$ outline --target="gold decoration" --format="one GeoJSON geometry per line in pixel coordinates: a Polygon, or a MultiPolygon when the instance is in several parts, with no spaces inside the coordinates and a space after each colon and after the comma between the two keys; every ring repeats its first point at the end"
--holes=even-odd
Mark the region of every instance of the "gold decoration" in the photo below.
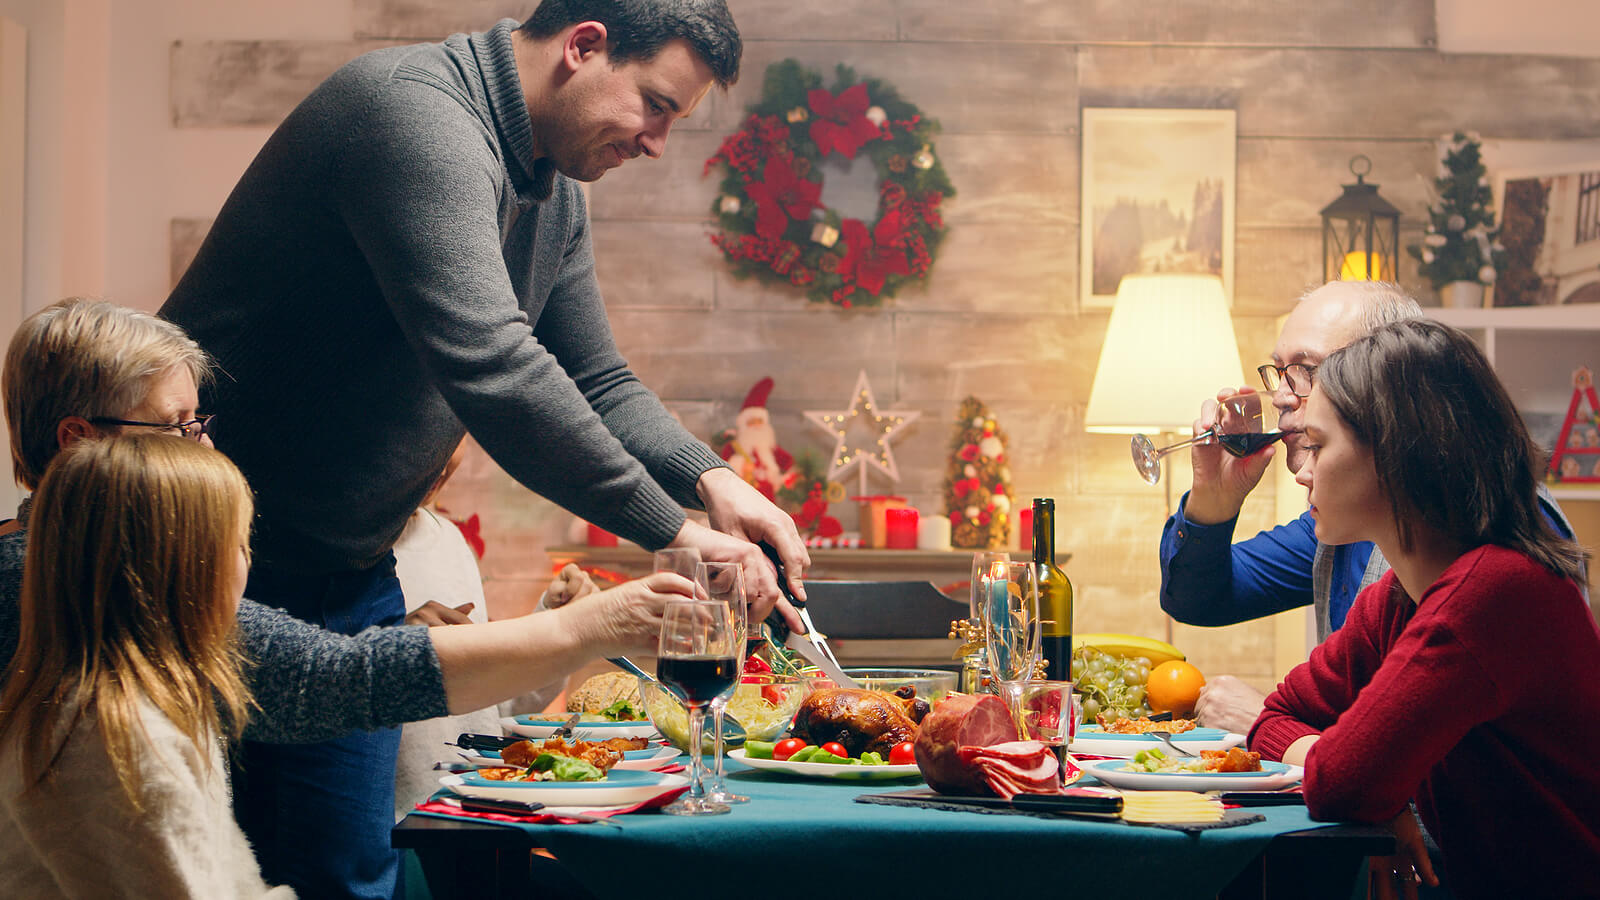
{"type": "Polygon", "coordinates": [[[899,474],[890,443],[897,434],[920,417],[921,411],[879,411],[864,368],[859,374],[848,408],[836,411],[805,411],[805,417],[834,437],[835,444],[826,478],[832,481],[853,469],[859,469],[859,494],[867,495],[867,467],[876,468],[894,482],[898,482],[899,474]],[[866,443],[852,440],[851,431],[867,431],[866,443]]]}
{"type": "Polygon", "coordinates": [[[833,247],[840,237],[839,230],[825,223],[818,222],[814,225],[811,234],[811,240],[827,248],[833,247]]]}
{"type": "Polygon", "coordinates": [[[798,123],[806,121],[809,117],[809,113],[805,106],[797,106],[787,111],[786,118],[789,123],[798,123]]]}
{"type": "Polygon", "coordinates": [[[741,208],[741,201],[739,197],[730,195],[721,195],[719,206],[720,211],[724,214],[734,215],[738,214],[741,208]]]}
{"type": "Polygon", "coordinates": [[[911,165],[920,170],[926,170],[932,168],[935,162],[935,158],[929,146],[924,144],[921,150],[912,157],[911,161],[911,165]]]}

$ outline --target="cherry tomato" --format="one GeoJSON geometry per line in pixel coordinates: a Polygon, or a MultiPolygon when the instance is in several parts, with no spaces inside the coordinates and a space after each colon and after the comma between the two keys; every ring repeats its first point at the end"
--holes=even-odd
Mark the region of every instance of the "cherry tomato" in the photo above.
{"type": "Polygon", "coordinates": [[[778,742],[774,747],[773,756],[775,760],[783,761],[788,759],[800,750],[807,746],[807,742],[798,738],[789,738],[778,742]]]}
{"type": "Polygon", "coordinates": [[[828,742],[821,745],[821,750],[841,758],[849,758],[850,754],[846,750],[843,745],[837,742],[828,742]]]}
{"type": "Polygon", "coordinates": [[[784,693],[780,686],[774,685],[767,685],[762,687],[761,692],[762,700],[775,706],[781,705],[784,700],[784,693]]]}
{"type": "Polygon", "coordinates": [[[743,674],[761,674],[772,672],[771,666],[758,656],[752,655],[744,661],[743,674]]]}
{"type": "Polygon", "coordinates": [[[916,765],[913,742],[907,741],[898,744],[891,749],[888,759],[889,765],[916,765]]]}

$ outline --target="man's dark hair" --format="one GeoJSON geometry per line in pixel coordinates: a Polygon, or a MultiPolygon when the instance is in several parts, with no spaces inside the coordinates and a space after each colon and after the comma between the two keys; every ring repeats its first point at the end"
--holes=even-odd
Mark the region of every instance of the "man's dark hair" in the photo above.
{"type": "Polygon", "coordinates": [[[1465,333],[1427,319],[1393,322],[1329,355],[1316,370],[1316,385],[1360,443],[1371,449],[1379,485],[1389,498],[1403,549],[1411,549],[1414,525],[1420,521],[1468,548],[1492,543],[1521,551],[1555,573],[1585,584],[1584,551],[1573,541],[1557,534],[1540,513],[1536,490],[1544,468],[1542,459],[1511,399],[1478,346],[1465,333]]]}
{"type": "Polygon", "coordinates": [[[550,38],[573,24],[594,20],[605,25],[608,33],[607,50],[612,65],[653,59],[669,41],[685,40],[712,71],[714,80],[724,89],[737,82],[742,52],[742,39],[724,0],[543,0],[535,11],[517,30],[529,38],[550,38]]]}

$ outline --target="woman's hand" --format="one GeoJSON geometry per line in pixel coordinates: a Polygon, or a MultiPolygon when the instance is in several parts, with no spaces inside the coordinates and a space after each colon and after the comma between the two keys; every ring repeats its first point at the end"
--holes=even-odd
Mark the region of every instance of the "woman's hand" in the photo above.
{"type": "Polygon", "coordinates": [[[693,582],[676,573],[660,572],[577,598],[562,608],[562,615],[571,617],[584,651],[591,656],[606,657],[635,652],[654,653],[657,646],[665,605],[672,600],[695,598],[695,587],[693,582]]]}
{"type": "Polygon", "coordinates": [[[405,624],[433,626],[471,624],[469,614],[476,605],[471,601],[453,608],[443,605],[436,601],[431,600],[405,616],[405,624]]]}
{"type": "Polygon", "coordinates": [[[1369,896],[1378,900],[1397,900],[1402,897],[1411,900],[1417,897],[1417,884],[1424,882],[1432,888],[1440,884],[1431,866],[1431,861],[1416,817],[1408,805],[1390,824],[1398,845],[1396,854],[1388,856],[1374,856],[1369,858],[1369,896]]]}
{"type": "Polygon", "coordinates": [[[546,609],[556,609],[574,600],[596,593],[600,590],[588,573],[574,563],[567,563],[557,574],[542,596],[540,606],[546,609]]]}

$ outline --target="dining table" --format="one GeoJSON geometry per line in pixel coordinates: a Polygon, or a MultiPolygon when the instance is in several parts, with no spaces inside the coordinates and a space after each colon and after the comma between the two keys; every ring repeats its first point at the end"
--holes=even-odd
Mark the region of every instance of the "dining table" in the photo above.
{"type": "Polygon", "coordinates": [[[920,779],[878,780],[816,779],[753,769],[731,759],[726,762],[728,788],[751,799],[725,815],[686,817],[650,812],[616,816],[606,824],[506,824],[412,813],[393,828],[392,845],[415,851],[436,900],[535,897],[621,898],[661,895],[840,897],[869,890],[893,889],[898,896],[981,897],[1227,898],[1348,898],[1365,856],[1394,853],[1395,841],[1386,826],[1314,822],[1303,805],[1269,805],[1228,811],[1229,818],[1260,818],[1245,824],[1200,829],[1130,824],[1117,819],[886,805],[861,798],[927,789],[920,779]]]}

